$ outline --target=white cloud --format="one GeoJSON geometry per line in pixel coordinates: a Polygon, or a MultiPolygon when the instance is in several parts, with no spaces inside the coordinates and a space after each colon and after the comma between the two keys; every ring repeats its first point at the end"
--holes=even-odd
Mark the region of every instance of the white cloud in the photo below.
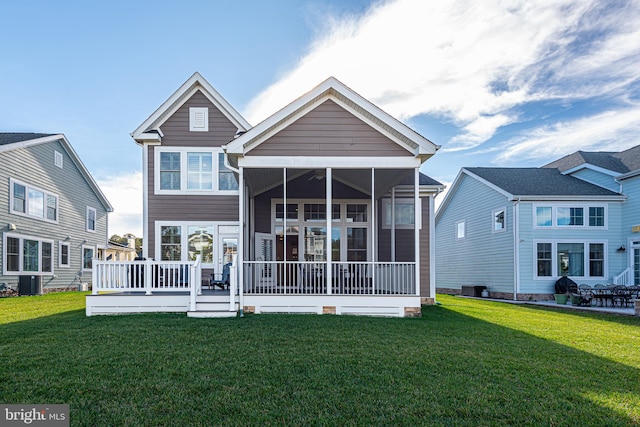
{"type": "Polygon", "coordinates": [[[134,172],[121,175],[112,176],[104,179],[97,180],[98,185],[114,208],[114,212],[109,214],[109,236],[115,234],[122,235],[127,233],[131,233],[142,238],[142,222],[143,218],[142,209],[143,204],[142,189],[143,180],[141,172],[134,172]]]}
{"type": "Polygon", "coordinates": [[[497,163],[515,162],[522,159],[547,159],[560,157],[578,150],[589,151],[614,151],[627,149],[638,144],[638,136],[640,132],[640,106],[621,111],[610,111],[572,121],[559,123],[531,130],[526,137],[520,137],[506,142],[502,151],[496,158],[497,163]]]}
{"type": "Polygon", "coordinates": [[[474,148],[492,138],[496,130],[519,120],[519,109],[530,102],[548,99],[582,99],[614,92],[620,94],[637,77],[640,66],[639,44],[640,8],[637,2],[626,2],[624,7],[612,5],[606,1],[543,0],[526,2],[493,0],[444,1],[398,0],[376,4],[361,18],[329,18],[327,28],[293,69],[255,98],[248,106],[246,114],[252,123],[258,122],[332,75],[392,115],[404,120],[423,114],[439,116],[463,129],[444,147],[450,150],[474,148]]]}

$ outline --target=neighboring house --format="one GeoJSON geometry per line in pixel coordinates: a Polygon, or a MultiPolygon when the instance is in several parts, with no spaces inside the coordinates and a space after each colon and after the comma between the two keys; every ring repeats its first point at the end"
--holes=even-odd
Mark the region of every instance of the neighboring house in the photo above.
{"type": "MultiPolygon", "coordinates": [[[[142,148],[144,163],[144,258],[155,260],[145,275],[146,296],[92,295],[87,300],[87,314],[140,311],[188,311],[195,316],[214,315],[213,298],[200,288],[214,272],[220,274],[226,264],[235,258],[237,269],[232,275],[238,287],[237,298],[234,288],[216,301],[229,305],[231,314],[240,309],[256,312],[296,312],[406,316],[419,315],[421,302],[434,302],[435,291],[431,266],[434,195],[443,189],[441,184],[419,173],[420,165],[434,154],[439,147],[393,118],[332,77],[328,79],[253,128],[200,74],[196,73],[131,134],[142,148]],[[163,300],[159,289],[165,281],[167,267],[171,261],[176,269],[192,268],[199,259],[202,281],[191,282],[185,293],[163,300]]],[[[104,289],[135,287],[131,279],[117,286],[106,280],[104,289]]]]}
{"type": "Polygon", "coordinates": [[[492,296],[519,300],[551,298],[556,279],[566,275],[579,284],[640,284],[640,146],[621,152],[577,152],[540,168],[463,168],[456,178],[436,214],[436,283],[439,291],[458,293],[464,285],[488,286],[492,296]]]}
{"type": "Polygon", "coordinates": [[[62,289],[76,289],[91,282],[92,259],[107,247],[107,216],[113,209],[63,134],[0,133],[0,229],[2,236],[0,243],[0,282],[14,289],[21,287],[21,294],[62,289]]]}
{"type": "Polygon", "coordinates": [[[127,243],[116,241],[110,239],[104,254],[103,260],[112,261],[110,260],[119,261],[134,261],[138,255],[136,249],[135,243],[136,237],[131,234],[127,234],[123,236],[127,241],[127,243]]]}

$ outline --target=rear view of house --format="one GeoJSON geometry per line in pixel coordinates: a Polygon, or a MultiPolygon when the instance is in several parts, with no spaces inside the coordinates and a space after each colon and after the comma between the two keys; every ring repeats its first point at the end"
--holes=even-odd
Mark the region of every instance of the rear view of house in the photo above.
{"type": "MultiPolygon", "coordinates": [[[[144,176],[144,257],[158,263],[197,263],[202,277],[170,302],[160,303],[154,283],[134,304],[138,308],[100,308],[104,295],[95,295],[87,300],[89,314],[117,311],[158,311],[170,305],[169,311],[186,311],[195,316],[212,314],[214,301],[229,305],[228,311],[324,313],[405,316],[419,315],[421,302],[433,302],[435,293],[431,260],[433,252],[433,197],[443,186],[418,171],[420,167],[439,147],[391,117],[334,78],[326,80],[261,123],[253,127],[197,72],[131,135],[143,150],[144,176]],[[234,260],[231,291],[220,289],[213,295],[201,286],[214,274],[219,274],[234,260]]],[[[113,294],[108,307],[130,304],[113,294]]]]}
{"type": "Polygon", "coordinates": [[[438,247],[436,262],[437,287],[444,292],[460,292],[464,285],[488,286],[492,296],[513,299],[532,299],[551,298],[555,281],[564,275],[581,284],[640,284],[640,146],[621,152],[577,152],[539,168],[462,168],[436,215],[436,239],[438,247]]]}
{"type": "Polygon", "coordinates": [[[91,283],[92,259],[107,247],[107,216],[113,209],[65,137],[60,134],[0,133],[0,218],[0,229],[2,233],[0,244],[0,287],[18,290],[22,295],[37,294],[51,290],[76,289],[91,283]]]}

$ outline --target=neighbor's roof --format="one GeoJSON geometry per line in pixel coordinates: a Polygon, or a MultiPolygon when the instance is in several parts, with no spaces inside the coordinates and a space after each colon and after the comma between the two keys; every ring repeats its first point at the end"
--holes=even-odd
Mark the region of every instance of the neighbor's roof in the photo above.
{"type": "Polygon", "coordinates": [[[554,196],[573,197],[610,196],[620,196],[620,194],[568,175],[563,175],[558,169],[549,167],[541,168],[495,168],[473,167],[463,169],[513,196],[554,196]]]}
{"type": "Polygon", "coordinates": [[[105,208],[108,212],[113,212],[112,206],[91,175],[69,142],[63,134],[27,133],[0,133],[0,152],[9,151],[17,149],[24,148],[41,144],[59,141],[89,185],[102,203],[105,208]]]}
{"type": "Polygon", "coordinates": [[[621,174],[623,174],[640,169],[640,145],[621,152],[594,152],[578,151],[563,157],[544,166],[544,168],[556,168],[563,172],[571,170],[583,165],[590,165],[621,174]]]}

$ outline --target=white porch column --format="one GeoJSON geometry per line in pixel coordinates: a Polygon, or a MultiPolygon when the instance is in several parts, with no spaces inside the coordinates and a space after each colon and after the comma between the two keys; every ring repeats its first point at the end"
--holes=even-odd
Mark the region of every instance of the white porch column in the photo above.
{"type": "Polygon", "coordinates": [[[149,145],[144,142],[142,151],[143,173],[143,229],[142,252],[142,258],[148,258],[149,225],[148,224],[149,217],[148,216],[148,167],[149,169],[148,157],[149,145]]]}
{"type": "Polygon", "coordinates": [[[420,200],[419,193],[419,168],[415,168],[414,171],[414,243],[415,259],[416,295],[420,296],[420,226],[419,228],[420,220],[420,213],[419,204],[420,200]]]}
{"type": "Polygon", "coordinates": [[[373,291],[375,294],[376,272],[376,267],[375,263],[377,260],[377,233],[378,229],[376,223],[377,215],[376,217],[375,194],[375,168],[371,168],[371,222],[372,226],[371,235],[371,258],[372,264],[371,275],[373,291]]]}
{"type": "Polygon", "coordinates": [[[244,210],[245,206],[245,198],[243,170],[244,169],[241,165],[238,169],[239,171],[238,185],[239,195],[239,232],[237,248],[237,257],[239,269],[238,270],[238,281],[240,300],[240,311],[242,314],[243,308],[243,291],[244,287],[243,283],[244,264],[243,266],[244,256],[245,228],[245,214],[244,210]]]}
{"type": "Polygon", "coordinates": [[[332,169],[327,167],[325,176],[326,182],[326,226],[327,230],[326,235],[327,260],[326,265],[327,265],[325,277],[327,289],[327,294],[332,294],[332,249],[331,245],[332,221],[332,169]]]}
{"type": "Polygon", "coordinates": [[[430,287],[430,299],[432,297],[435,304],[436,285],[435,280],[436,275],[435,252],[435,231],[434,206],[435,198],[434,194],[430,194],[429,199],[429,265],[430,287]]]}
{"type": "Polygon", "coordinates": [[[396,225],[395,218],[395,187],[392,187],[391,192],[391,228],[390,233],[391,231],[391,262],[396,262],[395,251],[396,247],[395,234],[395,229],[396,225]]]}
{"type": "MultiPolygon", "coordinates": [[[[287,216],[288,212],[287,189],[287,169],[285,166],[283,169],[283,200],[284,208],[283,215],[283,260],[284,258],[283,269],[284,293],[287,293],[288,276],[287,261],[287,216]]],[[[277,268],[277,262],[276,264],[276,270],[277,268]]]]}

